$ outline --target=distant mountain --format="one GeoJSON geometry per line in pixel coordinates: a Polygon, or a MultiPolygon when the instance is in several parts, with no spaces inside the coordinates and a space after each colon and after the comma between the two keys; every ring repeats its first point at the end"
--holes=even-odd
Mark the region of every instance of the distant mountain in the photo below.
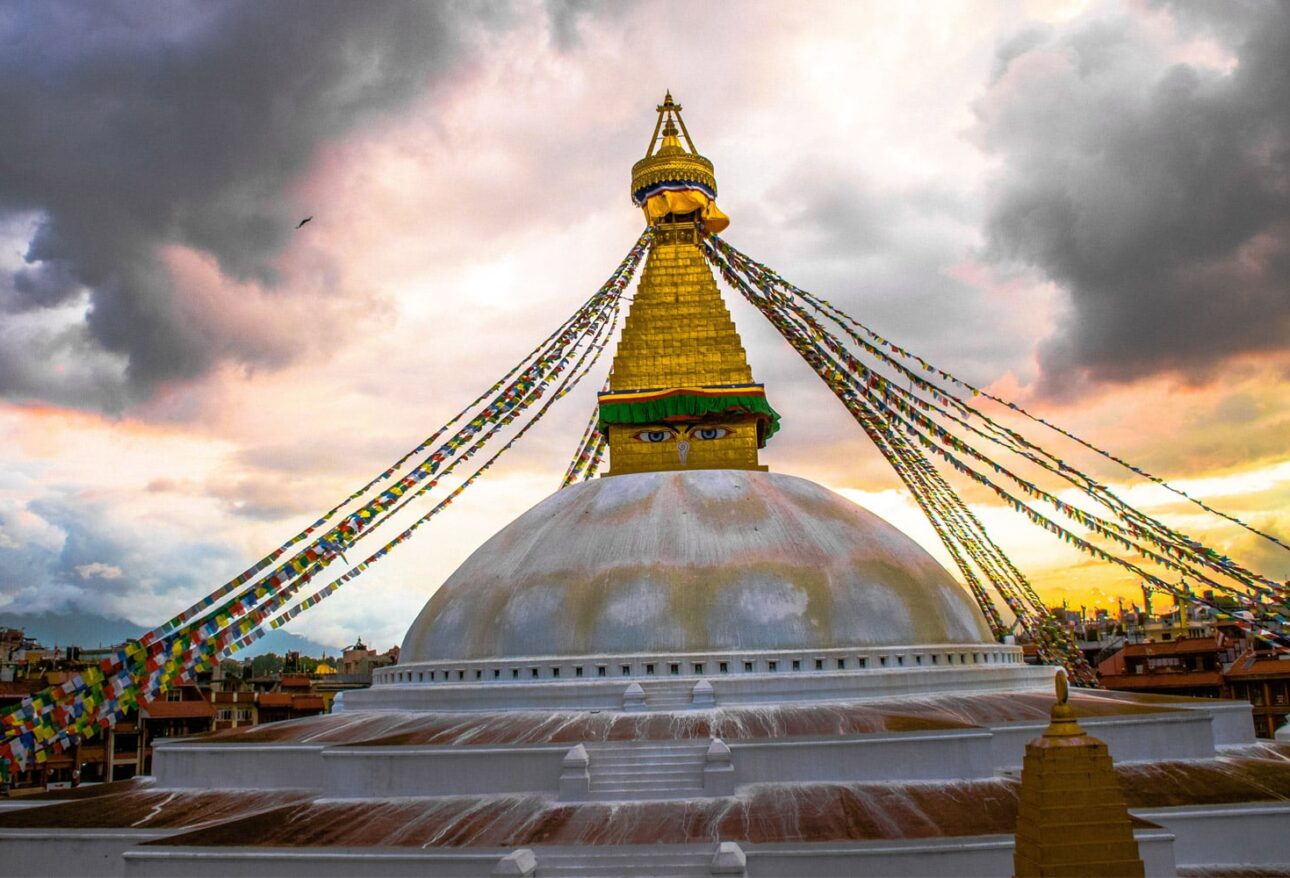
{"type": "MultiPolygon", "coordinates": [[[[22,628],[31,637],[48,647],[73,645],[89,648],[112,645],[143,634],[147,629],[126,620],[87,613],[74,614],[46,613],[30,614],[0,612],[0,627],[22,628]]],[[[334,655],[339,653],[339,648],[323,646],[304,637],[279,628],[269,633],[246,649],[238,652],[239,656],[251,657],[269,652],[282,653],[293,650],[309,656],[334,655]]]]}

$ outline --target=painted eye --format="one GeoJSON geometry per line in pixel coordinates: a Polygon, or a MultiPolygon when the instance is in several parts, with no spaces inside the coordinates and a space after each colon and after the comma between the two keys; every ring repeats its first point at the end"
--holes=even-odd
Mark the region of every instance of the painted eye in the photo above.
{"type": "Polygon", "coordinates": [[[690,435],[696,439],[706,441],[715,440],[730,435],[731,431],[727,428],[721,427],[707,427],[693,430],[690,435]]]}
{"type": "Polygon", "coordinates": [[[666,430],[644,430],[634,434],[634,438],[640,441],[648,443],[658,443],[670,441],[674,438],[674,434],[666,430]]]}

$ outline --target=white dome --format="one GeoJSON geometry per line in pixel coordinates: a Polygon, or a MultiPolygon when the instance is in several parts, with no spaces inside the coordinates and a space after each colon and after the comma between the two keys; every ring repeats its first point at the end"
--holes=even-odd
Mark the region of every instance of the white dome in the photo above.
{"type": "Polygon", "coordinates": [[[401,663],[541,656],[613,655],[738,650],[825,649],[941,643],[993,643],[987,624],[969,595],[923,548],[882,519],[821,486],[797,477],[753,471],[707,470],[626,475],[597,479],[558,491],[516,519],[480,547],[437,591],[411,626],[402,645],[401,663]]]}

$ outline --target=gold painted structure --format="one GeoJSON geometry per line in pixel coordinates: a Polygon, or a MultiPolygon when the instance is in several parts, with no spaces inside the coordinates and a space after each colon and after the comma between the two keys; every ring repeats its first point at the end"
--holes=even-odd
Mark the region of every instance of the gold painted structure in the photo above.
{"type": "Polygon", "coordinates": [[[633,202],[642,208],[647,225],[669,220],[677,216],[693,214],[705,233],[719,233],[729,226],[729,218],[716,206],[717,188],[712,162],[698,153],[685,127],[680,105],[675,104],[668,91],[664,103],[657,107],[658,119],[645,157],[633,166],[631,190],[633,202]],[[688,150],[680,143],[682,135],[688,145],[688,150]]]}
{"type": "Polygon", "coordinates": [[[717,188],[712,161],[698,153],[680,115],[682,107],[674,102],[669,90],[663,103],[657,107],[659,116],[645,157],[633,165],[631,189],[633,194],[646,187],[656,183],[693,181],[705,185],[715,197],[717,188]],[[689,148],[688,154],[679,142],[678,134],[683,136],[689,148]],[[663,133],[663,143],[658,145],[660,129],[663,133]]]}
{"type": "Polygon", "coordinates": [[[1013,867],[1017,878],[1038,876],[1107,876],[1139,878],[1145,874],[1126,804],[1105,743],[1086,734],[1069,704],[1065,672],[1057,671],[1057,702],[1052,709],[1050,725],[1041,737],[1029,743],[1024,757],[1013,867]]]}
{"type": "MultiPolygon", "coordinates": [[[[705,217],[715,205],[699,192],[669,192],[672,207],[686,213],[669,212],[655,223],[657,231],[615,355],[609,389],[602,402],[651,391],[736,392],[731,388],[745,388],[759,395],[741,340],[699,245],[705,232],[705,217]]],[[[758,449],[764,444],[766,416],[731,406],[730,410],[694,416],[676,415],[654,423],[610,423],[605,425],[610,447],[610,469],[606,475],[696,469],[766,470],[758,461],[758,449]]],[[[647,156],[632,168],[632,192],[662,181],[699,181],[715,193],[716,183],[711,162],[697,153],[669,92],[659,109],[659,117],[647,156]],[[691,151],[681,148],[673,118],[691,151]],[[663,146],[653,150],[662,127],[663,146]]]]}

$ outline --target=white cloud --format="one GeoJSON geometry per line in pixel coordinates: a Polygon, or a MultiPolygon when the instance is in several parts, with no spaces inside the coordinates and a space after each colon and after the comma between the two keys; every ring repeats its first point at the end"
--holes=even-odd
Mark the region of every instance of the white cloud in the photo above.
{"type": "Polygon", "coordinates": [[[99,562],[74,566],[75,571],[82,579],[86,580],[96,577],[109,580],[119,579],[124,575],[120,567],[99,562]]]}

